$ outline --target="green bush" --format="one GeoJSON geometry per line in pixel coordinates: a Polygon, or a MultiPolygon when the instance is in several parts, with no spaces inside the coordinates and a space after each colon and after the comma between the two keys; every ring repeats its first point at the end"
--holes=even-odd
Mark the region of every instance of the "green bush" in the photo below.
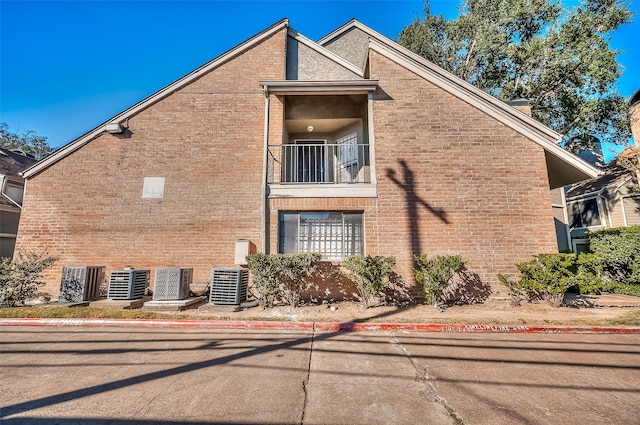
{"type": "Polygon", "coordinates": [[[514,300],[514,304],[519,305],[522,300],[532,301],[538,299],[544,299],[551,305],[559,307],[563,300],[567,289],[575,284],[576,274],[576,258],[574,254],[544,254],[534,255],[531,261],[518,264],[517,267],[521,274],[520,279],[514,282],[503,275],[497,275],[501,282],[507,286],[510,294],[514,300]]]}
{"type": "Polygon", "coordinates": [[[610,292],[615,283],[609,279],[605,271],[605,265],[603,257],[599,254],[589,253],[580,253],[577,258],[576,263],[577,270],[575,278],[575,286],[580,294],[600,294],[603,292],[610,292]]]}
{"type": "Polygon", "coordinates": [[[0,305],[4,307],[12,307],[23,303],[34,296],[39,287],[43,286],[46,283],[38,281],[42,276],[42,272],[48,267],[54,264],[57,259],[44,253],[28,252],[19,252],[16,257],[12,260],[5,258],[0,261],[0,305]]]}
{"type": "Polygon", "coordinates": [[[412,270],[417,283],[424,285],[425,299],[428,304],[432,304],[436,307],[441,308],[446,304],[446,293],[447,289],[451,284],[453,277],[464,269],[465,265],[461,256],[457,255],[439,255],[429,259],[427,254],[423,254],[414,257],[417,268],[412,270]]]}
{"type": "Polygon", "coordinates": [[[369,308],[372,302],[376,297],[380,297],[387,283],[392,270],[396,263],[395,257],[390,256],[353,256],[349,257],[344,261],[342,273],[356,284],[359,298],[365,308],[369,308]]]}
{"type": "Polygon", "coordinates": [[[277,302],[282,302],[288,305],[299,306],[302,294],[312,286],[311,277],[318,267],[321,258],[320,254],[313,253],[301,254],[267,254],[257,253],[246,257],[252,277],[252,289],[255,295],[263,306],[270,308],[277,302]]]}
{"type": "Polygon", "coordinates": [[[590,251],[599,256],[602,261],[604,273],[613,281],[625,284],[640,284],[640,224],[635,226],[606,229],[586,234],[589,241],[590,251]]]}

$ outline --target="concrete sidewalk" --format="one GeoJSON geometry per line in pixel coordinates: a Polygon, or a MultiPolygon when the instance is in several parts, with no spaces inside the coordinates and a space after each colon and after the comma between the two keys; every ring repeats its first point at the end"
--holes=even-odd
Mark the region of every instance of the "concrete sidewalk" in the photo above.
{"type": "Polygon", "coordinates": [[[337,332],[314,329],[290,331],[276,330],[120,327],[40,326],[0,327],[1,420],[3,424],[116,424],[350,424],[574,424],[601,423],[636,424],[640,414],[640,334],[610,334],[425,333],[399,329],[373,332],[337,332]]]}

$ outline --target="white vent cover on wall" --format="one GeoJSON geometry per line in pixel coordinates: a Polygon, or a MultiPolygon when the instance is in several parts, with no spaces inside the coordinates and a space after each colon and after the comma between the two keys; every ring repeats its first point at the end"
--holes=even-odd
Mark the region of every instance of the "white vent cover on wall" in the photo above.
{"type": "Polygon", "coordinates": [[[144,177],[142,198],[164,198],[164,193],[165,177],[144,177]]]}

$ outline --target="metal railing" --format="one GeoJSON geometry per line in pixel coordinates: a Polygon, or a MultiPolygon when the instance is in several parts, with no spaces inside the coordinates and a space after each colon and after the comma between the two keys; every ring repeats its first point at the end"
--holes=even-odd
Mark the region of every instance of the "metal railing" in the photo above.
{"type": "Polygon", "coordinates": [[[269,183],[317,184],[360,183],[371,183],[370,172],[369,144],[346,143],[334,144],[308,143],[298,143],[295,144],[269,145],[269,183]]]}

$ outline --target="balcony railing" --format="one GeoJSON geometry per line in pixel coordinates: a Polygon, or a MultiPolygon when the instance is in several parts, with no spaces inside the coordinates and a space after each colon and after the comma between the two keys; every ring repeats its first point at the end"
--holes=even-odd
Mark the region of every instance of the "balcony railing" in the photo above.
{"type": "Polygon", "coordinates": [[[340,184],[371,183],[370,172],[369,144],[343,143],[337,144],[303,143],[297,144],[269,145],[269,183],[296,184],[340,184]]]}

